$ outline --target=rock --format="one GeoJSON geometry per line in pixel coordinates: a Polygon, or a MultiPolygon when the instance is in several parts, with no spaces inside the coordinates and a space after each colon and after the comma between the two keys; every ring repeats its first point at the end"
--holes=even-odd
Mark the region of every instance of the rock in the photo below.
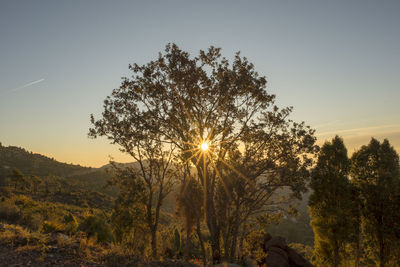
{"type": "Polygon", "coordinates": [[[266,266],[271,267],[312,267],[313,265],[302,256],[293,249],[287,246],[286,242],[284,238],[278,236],[274,237],[268,234],[264,235],[264,242],[263,246],[264,252],[268,254],[261,262],[261,264],[266,264],[266,266]]]}
{"type": "Polygon", "coordinates": [[[279,236],[275,236],[277,237],[273,237],[267,241],[264,245],[265,250],[267,251],[270,247],[277,247],[282,249],[286,249],[288,247],[286,243],[285,239],[279,236]]]}
{"type": "Polygon", "coordinates": [[[291,267],[289,264],[289,262],[287,256],[286,257],[282,256],[282,254],[275,251],[271,251],[271,250],[267,252],[267,255],[265,259],[265,263],[267,267],[291,267]]]}
{"type": "Polygon", "coordinates": [[[270,247],[268,251],[268,253],[269,253],[273,252],[278,254],[287,261],[289,260],[289,257],[286,251],[278,247],[270,247]]]}
{"type": "Polygon", "coordinates": [[[254,260],[248,258],[244,258],[242,263],[244,267],[255,267],[256,265],[254,260]]]}
{"type": "Polygon", "coordinates": [[[310,267],[312,267],[314,266],[303,257],[293,249],[289,247],[287,251],[289,258],[290,263],[291,261],[292,266],[310,267]]]}

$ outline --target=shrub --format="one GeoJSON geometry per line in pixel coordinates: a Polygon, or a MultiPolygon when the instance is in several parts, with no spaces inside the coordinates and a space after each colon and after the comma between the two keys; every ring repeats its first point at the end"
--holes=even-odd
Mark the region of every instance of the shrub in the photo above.
{"type": "Polygon", "coordinates": [[[42,225],[43,219],[41,215],[40,214],[30,211],[22,214],[22,217],[20,221],[20,224],[28,228],[28,229],[36,231],[39,230],[40,226],[42,225]]]}
{"type": "Polygon", "coordinates": [[[21,216],[20,215],[19,208],[14,205],[10,203],[5,201],[0,203],[0,220],[5,222],[15,224],[19,221],[21,216]]]}
{"type": "Polygon", "coordinates": [[[114,239],[113,238],[111,230],[109,226],[106,222],[104,218],[98,215],[88,215],[79,226],[78,230],[80,230],[86,232],[88,237],[93,237],[93,236],[97,237],[97,241],[102,243],[106,242],[110,242],[114,239]]]}
{"type": "Polygon", "coordinates": [[[72,234],[76,232],[78,228],[78,224],[76,219],[70,212],[69,214],[64,216],[64,220],[63,221],[65,225],[65,230],[68,234],[72,234]]]}
{"type": "Polygon", "coordinates": [[[61,231],[65,229],[64,228],[62,224],[52,221],[44,221],[42,229],[44,233],[49,233],[57,231],[61,231]]]}

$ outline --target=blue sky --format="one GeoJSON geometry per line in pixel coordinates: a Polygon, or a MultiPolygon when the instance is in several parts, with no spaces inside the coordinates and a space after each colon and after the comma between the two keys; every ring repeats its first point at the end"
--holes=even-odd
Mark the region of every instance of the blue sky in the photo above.
{"type": "Polygon", "coordinates": [[[131,161],[105,140],[87,138],[90,113],[99,114],[105,97],[120,84],[121,77],[129,75],[128,64],[136,62],[142,64],[154,59],[168,42],[174,42],[193,55],[211,45],[221,47],[223,55],[230,59],[237,50],[254,63],[258,72],[267,77],[269,91],[276,94],[279,106],[294,106],[293,118],[315,127],[320,143],[338,134],[343,136],[350,154],[372,137],[387,138],[400,152],[400,1],[199,1],[26,1],[0,1],[0,141],[5,145],[15,145],[56,158],[61,161],[97,166],[107,163],[109,154],[119,161],[131,161]]]}

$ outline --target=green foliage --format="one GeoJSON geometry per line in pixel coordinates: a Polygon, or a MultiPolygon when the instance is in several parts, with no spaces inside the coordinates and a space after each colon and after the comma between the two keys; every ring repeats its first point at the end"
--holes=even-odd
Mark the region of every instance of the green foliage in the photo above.
{"type": "Polygon", "coordinates": [[[352,157],[351,175],[358,189],[361,202],[362,228],[365,249],[373,260],[381,266],[385,265],[392,259],[398,257],[399,245],[399,227],[400,189],[399,156],[386,138],[382,143],[373,138],[368,145],[360,148],[352,157]]]}
{"type": "Polygon", "coordinates": [[[110,228],[104,217],[100,215],[90,215],[86,217],[85,217],[83,221],[81,223],[78,228],[78,230],[85,232],[88,236],[89,237],[96,237],[98,242],[104,243],[111,242],[113,239],[112,233],[110,228]]]}
{"type": "Polygon", "coordinates": [[[248,233],[244,239],[244,242],[242,254],[246,257],[250,257],[257,261],[257,262],[261,262],[262,259],[266,257],[266,254],[263,249],[264,239],[264,237],[266,233],[264,230],[260,229],[258,230],[254,229],[248,233]]]}
{"type": "Polygon", "coordinates": [[[343,255],[347,243],[358,243],[358,208],[354,193],[355,191],[348,178],[350,162],[347,156],[347,152],[342,139],[337,136],[330,142],[326,142],[322,147],[318,157],[318,161],[316,166],[312,172],[310,186],[313,191],[309,200],[309,208],[312,226],[314,231],[315,241],[314,246],[315,252],[318,262],[322,266],[329,264],[333,266],[338,266],[343,255]]]}
{"type": "Polygon", "coordinates": [[[310,262],[313,262],[314,260],[313,249],[311,246],[302,244],[303,243],[289,243],[288,246],[295,250],[297,252],[310,262]]]}
{"type": "Polygon", "coordinates": [[[119,193],[117,198],[115,201],[111,217],[111,225],[117,242],[122,243],[130,243],[138,237],[143,238],[142,232],[146,231],[146,211],[145,206],[147,199],[146,188],[142,179],[127,169],[119,169],[116,172],[116,176],[109,183],[119,188],[119,193]]]}

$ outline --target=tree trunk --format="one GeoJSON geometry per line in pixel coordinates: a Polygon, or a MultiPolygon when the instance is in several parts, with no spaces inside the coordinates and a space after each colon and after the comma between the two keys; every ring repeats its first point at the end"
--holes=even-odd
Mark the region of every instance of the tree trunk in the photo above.
{"type": "Polygon", "coordinates": [[[239,229],[239,225],[238,220],[236,220],[233,231],[232,232],[232,239],[231,243],[230,254],[229,256],[230,260],[234,260],[236,252],[237,240],[238,233],[239,229]]]}
{"type": "Polygon", "coordinates": [[[214,203],[212,200],[212,196],[209,195],[211,194],[207,194],[206,199],[206,210],[207,212],[206,217],[207,225],[210,233],[210,237],[212,254],[212,263],[219,263],[221,255],[220,252],[220,231],[217,222],[215,211],[214,203]]]}
{"type": "Polygon", "coordinates": [[[356,247],[356,252],[355,267],[359,267],[360,265],[361,249],[361,233],[360,226],[358,226],[358,237],[356,241],[357,242],[356,247]]]}
{"type": "Polygon", "coordinates": [[[223,261],[230,261],[229,257],[230,253],[231,237],[231,231],[229,223],[227,229],[224,230],[226,231],[222,231],[222,235],[224,250],[224,254],[223,261]]]}
{"type": "Polygon", "coordinates": [[[210,233],[210,238],[212,254],[212,264],[219,263],[221,255],[220,252],[220,230],[218,226],[215,209],[214,202],[214,194],[213,185],[210,178],[207,174],[205,170],[206,170],[206,163],[204,158],[204,164],[203,169],[198,167],[198,171],[200,174],[202,184],[204,192],[204,205],[205,217],[206,223],[210,233]]]}
{"type": "Polygon", "coordinates": [[[153,193],[150,189],[149,198],[147,204],[147,211],[146,209],[147,215],[147,224],[150,230],[151,234],[151,239],[152,257],[155,259],[157,256],[157,235],[156,237],[157,231],[157,220],[153,223],[152,207],[153,197],[153,193]]]}
{"type": "Polygon", "coordinates": [[[189,226],[185,227],[187,228],[186,231],[186,237],[185,252],[185,256],[184,254],[185,259],[189,259],[190,242],[190,231],[189,226]]]}
{"type": "Polygon", "coordinates": [[[152,252],[152,256],[155,260],[157,257],[157,233],[156,228],[155,228],[151,230],[152,239],[151,240],[152,252]]]}
{"type": "Polygon", "coordinates": [[[207,257],[204,245],[204,243],[201,232],[200,219],[197,219],[197,228],[196,226],[197,233],[199,240],[203,256],[203,262],[206,267],[207,261],[207,257]]]}
{"type": "Polygon", "coordinates": [[[242,253],[243,249],[243,245],[246,232],[246,224],[244,224],[242,230],[242,234],[240,236],[239,248],[238,253],[238,258],[241,259],[243,255],[242,253]]]}
{"type": "Polygon", "coordinates": [[[334,249],[334,260],[333,265],[334,267],[338,267],[340,263],[339,248],[337,240],[335,240],[334,249]]]}
{"type": "Polygon", "coordinates": [[[379,256],[379,265],[380,267],[384,267],[385,265],[385,261],[384,248],[384,244],[383,240],[380,240],[379,256]]]}
{"type": "Polygon", "coordinates": [[[215,229],[214,230],[211,234],[211,243],[212,255],[212,259],[213,263],[219,263],[220,261],[221,256],[220,253],[220,232],[215,229]]]}

